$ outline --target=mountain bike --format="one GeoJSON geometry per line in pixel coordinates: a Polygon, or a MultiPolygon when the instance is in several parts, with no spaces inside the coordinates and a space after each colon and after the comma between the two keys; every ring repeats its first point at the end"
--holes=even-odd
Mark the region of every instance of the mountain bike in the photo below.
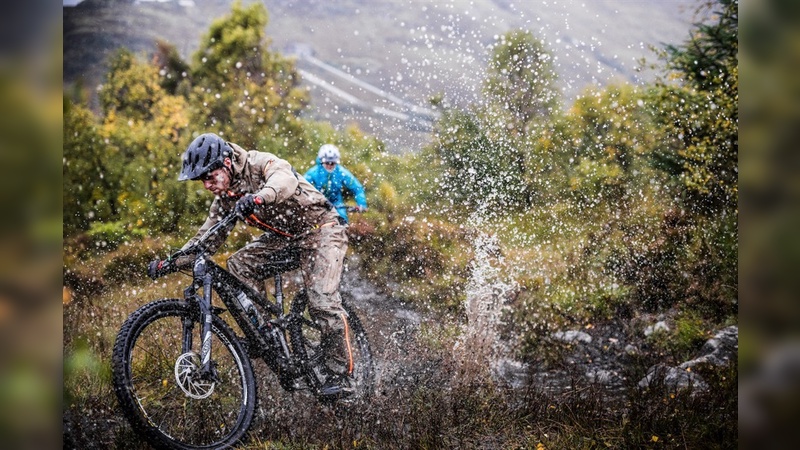
{"type": "Polygon", "coordinates": [[[304,289],[299,289],[285,308],[282,274],[299,268],[301,250],[295,245],[288,245],[285,251],[274,254],[268,262],[264,277],[275,279],[274,299],[265,298],[212,260],[207,252],[210,238],[236,220],[236,214],[231,214],[210,229],[190,248],[173,253],[153,279],[179,270],[175,262],[180,256],[192,260],[192,283],[183,291],[183,299],[161,299],[143,305],[127,318],[119,331],[113,348],[112,365],[113,387],[124,415],[137,433],[157,448],[180,449],[198,449],[225,448],[233,445],[244,437],[254,417],[257,399],[255,376],[251,360],[261,358],[275,374],[282,388],[288,391],[306,390],[323,402],[356,402],[368,399],[374,387],[375,370],[369,343],[362,324],[349,303],[350,297],[343,293],[343,306],[348,315],[354,363],[353,376],[353,392],[345,398],[330,398],[321,395],[320,388],[329,374],[321,347],[320,328],[310,317],[307,310],[308,296],[304,289]],[[225,308],[212,304],[212,292],[224,304],[225,308]],[[237,332],[224,318],[229,316],[239,328],[237,332]]]}

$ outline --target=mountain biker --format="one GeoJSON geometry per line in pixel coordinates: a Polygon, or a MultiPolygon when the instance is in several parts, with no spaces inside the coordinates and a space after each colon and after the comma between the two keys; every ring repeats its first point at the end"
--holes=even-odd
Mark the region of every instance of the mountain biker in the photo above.
{"type": "MultiPolygon", "coordinates": [[[[224,217],[234,212],[248,224],[266,232],[251,241],[228,258],[227,265],[229,271],[262,294],[266,294],[264,278],[259,269],[268,255],[290,244],[289,239],[301,249],[301,266],[304,284],[308,293],[310,315],[321,327],[321,342],[330,373],[321,390],[323,395],[334,396],[350,394],[353,363],[347,314],[342,306],[339,287],[348,240],[345,222],[323,195],[294,170],[289,163],[273,154],[254,150],[249,151],[212,133],[207,133],[196,138],[182,155],[182,168],[178,180],[199,180],[207,190],[215,195],[207,218],[195,236],[184,245],[183,249],[187,249],[210,228],[224,217]]],[[[212,254],[217,251],[235,226],[235,222],[214,238],[208,251],[212,254]]]]}
{"type": "Polygon", "coordinates": [[[309,169],[305,174],[305,179],[326,196],[329,201],[333,204],[341,216],[347,221],[347,208],[343,199],[343,194],[347,191],[354,196],[358,211],[362,212],[367,210],[367,202],[363,186],[351,172],[340,164],[341,157],[339,149],[334,144],[325,144],[320,147],[316,161],[316,165],[309,169]]]}

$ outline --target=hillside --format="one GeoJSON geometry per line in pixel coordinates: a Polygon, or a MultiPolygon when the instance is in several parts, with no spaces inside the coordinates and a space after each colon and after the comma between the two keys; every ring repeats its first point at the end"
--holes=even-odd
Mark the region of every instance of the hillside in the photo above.
{"type": "MultiPolygon", "coordinates": [[[[528,29],[545,42],[555,56],[565,102],[569,102],[588,85],[623,80],[634,83],[650,79],[651,74],[640,71],[640,58],[654,59],[650,46],[661,47],[666,43],[680,43],[687,37],[697,0],[645,1],[556,2],[492,0],[437,2],[414,0],[346,0],[334,2],[315,0],[264,0],[271,18],[267,30],[273,49],[288,55],[302,49],[306,54],[404,102],[424,107],[432,96],[443,93],[445,99],[456,104],[468,104],[478,97],[489,46],[497,36],[515,28],[528,29]]],[[[91,89],[102,81],[106,57],[121,45],[147,55],[158,38],[172,42],[185,58],[189,58],[212,20],[230,10],[231,0],[117,1],[86,0],[74,7],[64,7],[64,85],[80,80],[91,89]]],[[[410,119],[395,102],[303,59],[298,62],[313,96],[312,116],[340,126],[353,122],[384,140],[392,152],[414,151],[426,141],[429,121],[414,115],[410,119]]]]}
{"type": "MultiPolygon", "coordinates": [[[[240,448],[390,448],[734,448],[737,437],[739,266],[739,119],[738,2],[718,0],[716,22],[686,28],[692,39],[672,50],[668,68],[655,74],[684,81],[683,85],[605,86],[559,110],[537,95],[537,82],[550,79],[531,40],[508,39],[496,47],[511,82],[477,103],[475,115],[449,108],[444,114],[425,104],[425,97],[439,93],[445,101],[467,106],[478,94],[485,57],[500,14],[514,14],[516,7],[492,3],[492,18],[477,9],[483,1],[452,0],[446,22],[436,22],[448,8],[408,1],[405,10],[392,3],[274,3],[271,23],[302,15],[285,33],[268,24],[261,2],[212,24],[216,41],[202,45],[210,51],[183,70],[194,75],[174,91],[161,87],[157,70],[120,53],[102,98],[111,106],[96,116],[84,105],[65,102],[62,169],[63,198],[63,447],[144,449],[147,445],[120,411],[141,411],[142,405],[169,406],[138,424],[178,423],[173,436],[207,440],[236,428],[235,419],[252,410],[257,416],[240,448]],[[153,281],[146,269],[181,247],[218,203],[202,183],[177,180],[178,156],[191,134],[210,129],[285,157],[296,168],[304,167],[321,144],[335,139],[367,191],[369,210],[350,216],[340,290],[357,313],[351,315],[360,361],[376,363],[374,393],[363,402],[318,403],[309,391],[320,383],[296,378],[325,351],[289,330],[288,345],[274,339],[281,325],[314,324],[257,301],[272,322],[249,334],[246,318],[233,319],[240,307],[224,286],[233,274],[202,285],[216,315],[236,329],[222,339],[208,340],[195,308],[160,302],[190,315],[144,335],[157,346],[141,346],[118,334],[147,330],[136,308],[154,299],[186,296],[196,304],[201,263],[192,277],[176,274],[153,281]],[[341,126],[351,119],[389,143],[390,154],[364,133],[334,131],[311,120],[295,120],[299,105],[284,63],[275,71],[249,56],[268,53],[261,31],[268,27],[274,49],[293,58],[314,99],[310,113],[341,126]],[[236,376],[246,358],[224,356],[238,341],[256,362],[256,385],[236,376]],[[213,348],[209,377],[200,375],[191,349],[213,348]],[[276,365],[274,356],[294,352],[294,367],[276,365]],[[148,392],[119,383],[126,376],[153,388],[148,392]],[[127,347],[142,356],[129,363],[118,355],[127,347]],[[434,123],[436,145],[420,148],[434,123]],[[411,9],[419,9],[426,22],[412,22],[411,9]],[[208,404],[238,405],[228,414],[208,404]],[[142,392],[135,398],[116,398],[115,393],[142,392]]],[[[139,2],[88,3],[71,11],[70,41],[82,37],[86,56],[96,42],[110,50],[135,34],[145,55],[147,39],[203,33],[200,9],[191,0],[139,2]]],[[[567,104],[574,90],[613,79],[635,81],[649,75],[627,70],[629,56],[607,56],[604,36],[625,26],[620,11],[594,35],[585,23],[564,12],[565,29],[546,39],[554,52],[567,104]],[[585,31],[593,45],[576,46],[575,30],[585,31]]],[[[241,223],[211,258],[221,266],[260,233],[241,223]]],[[[285,243],[320,263],[307,243],[324,245],[327,233],[310,224],[285,243]]],[[[275,225],[294,223],[298,210],[281,196],[258,212],[275,225]]],[[[308,277],[297,271],[282,276],[286,302],[307,287],[308,277]]],[[[233,171],[217,180],[231,190],[245,173],[233,171]]],[[[357,388],[370,388],[370,377],[357,377],[357,388]]],[[[543,16],[538,31],[556,33],[543,16]]],[[[82,63],[86,69],[102,73],[102,63],[82,63]]],[[[267,176],[263,187],[286,193],[267,176]]],[[[179,50],[190,56],[193,47],[185,42],[179,50]]],[[[218,1],[221,16],[230,4],[218,1]]]]}

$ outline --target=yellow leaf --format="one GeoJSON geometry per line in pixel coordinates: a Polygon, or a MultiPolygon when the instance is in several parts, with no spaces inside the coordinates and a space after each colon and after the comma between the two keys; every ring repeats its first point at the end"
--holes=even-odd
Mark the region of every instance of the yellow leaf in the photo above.
{"type": "Polygon", "coordinates": [[[654,435],[651,437],[651,441],[654,442],[658,442],[659,438],[658,436],[654,435]]]}

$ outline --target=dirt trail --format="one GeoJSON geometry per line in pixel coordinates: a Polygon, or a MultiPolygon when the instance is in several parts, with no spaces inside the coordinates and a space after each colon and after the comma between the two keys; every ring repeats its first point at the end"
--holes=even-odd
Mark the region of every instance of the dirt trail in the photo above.
{"type": "MultiPolygon", "coordinates": [[[[354,258],[343,276],[342,291],[353,296],[351,304],[359,315],[369,337],[376,366],[376,391],[372,401],[358,410],[331,408],[320,403],[305,391],[289,392],[283,390],[262,360],[254,360],[258,386],[258,410],[250,433],[255,442],[274,440],[283,441],[297,439],[301,442],[336,442],[344,433],[351,439],[368,436],[373,439],[396,439],[406,433],[409,426],[420,428],[408,406],[418,388],[425,386],[437,390],[450,390],[458,379],[453,369],[458,358],[452,348],[445,348],[434,334],[439,330],[434,313],[386,294],[362,275],[358,259],[354,258]]],[[[619,385],[616,369],[621,362],[615,355],[623,354],[624,336],[619,330],[599,329],[587,330],[594,335],[592,342],[575,342],[564,363],[557,366],[531,366],[509,359],[498,361],[494,371],[495,379],[521,388],[531,382],[550,392],[564,392],[574,388],[576,377],[602,383],[609,380],[619,385]]],[[[125,448],[146,448],[120,414],[114,403],[93,409],[88,415],[71,410],[65,412],[65,448],[118,448],[118,442],[126,442],[125,448]]],[[[251,448],[249,443],[239,448],[251,448]]]]}
{"type": "MultiPolygon", "coordinates": [[[[579,385],[596,384],[604,386],[609,392],[620,391],[627,382],[625,368],[637,346],[623,323],[610,322],[579,331],[568,331],[540,337],[550,341],[560,349],[558,361],[526,363],[504,356],[492,362],[495,381],[514,387],[522,388],[531,383],[552,394],[564,393],[579,385]]],[[[378,288],[361,276],[358,261],[354,262],[342,279],[342,291],[353,295],[353,303],[368,333],[377,365],[377,389],[395,389],[426,375],[415,371],[430,371],[436,362],[425,346],[419,343],[421,325],[433,319],[414,305],[409,304],[382,293],[378,288]]]]}
{"type": "Polygon", "coordinates": [[[361,275],[357,261],[353,261],[349,269],[343,276],[341,290],[352,295],[352,302],[368,334],[376,364],[376,388],[379,393],[390,385],[402,383],[404,379],[414,378],[410,368],[421,360],[417,341],[421,324],[426,320],[414,306],[380,292],[380,290],[361,275]]]}

